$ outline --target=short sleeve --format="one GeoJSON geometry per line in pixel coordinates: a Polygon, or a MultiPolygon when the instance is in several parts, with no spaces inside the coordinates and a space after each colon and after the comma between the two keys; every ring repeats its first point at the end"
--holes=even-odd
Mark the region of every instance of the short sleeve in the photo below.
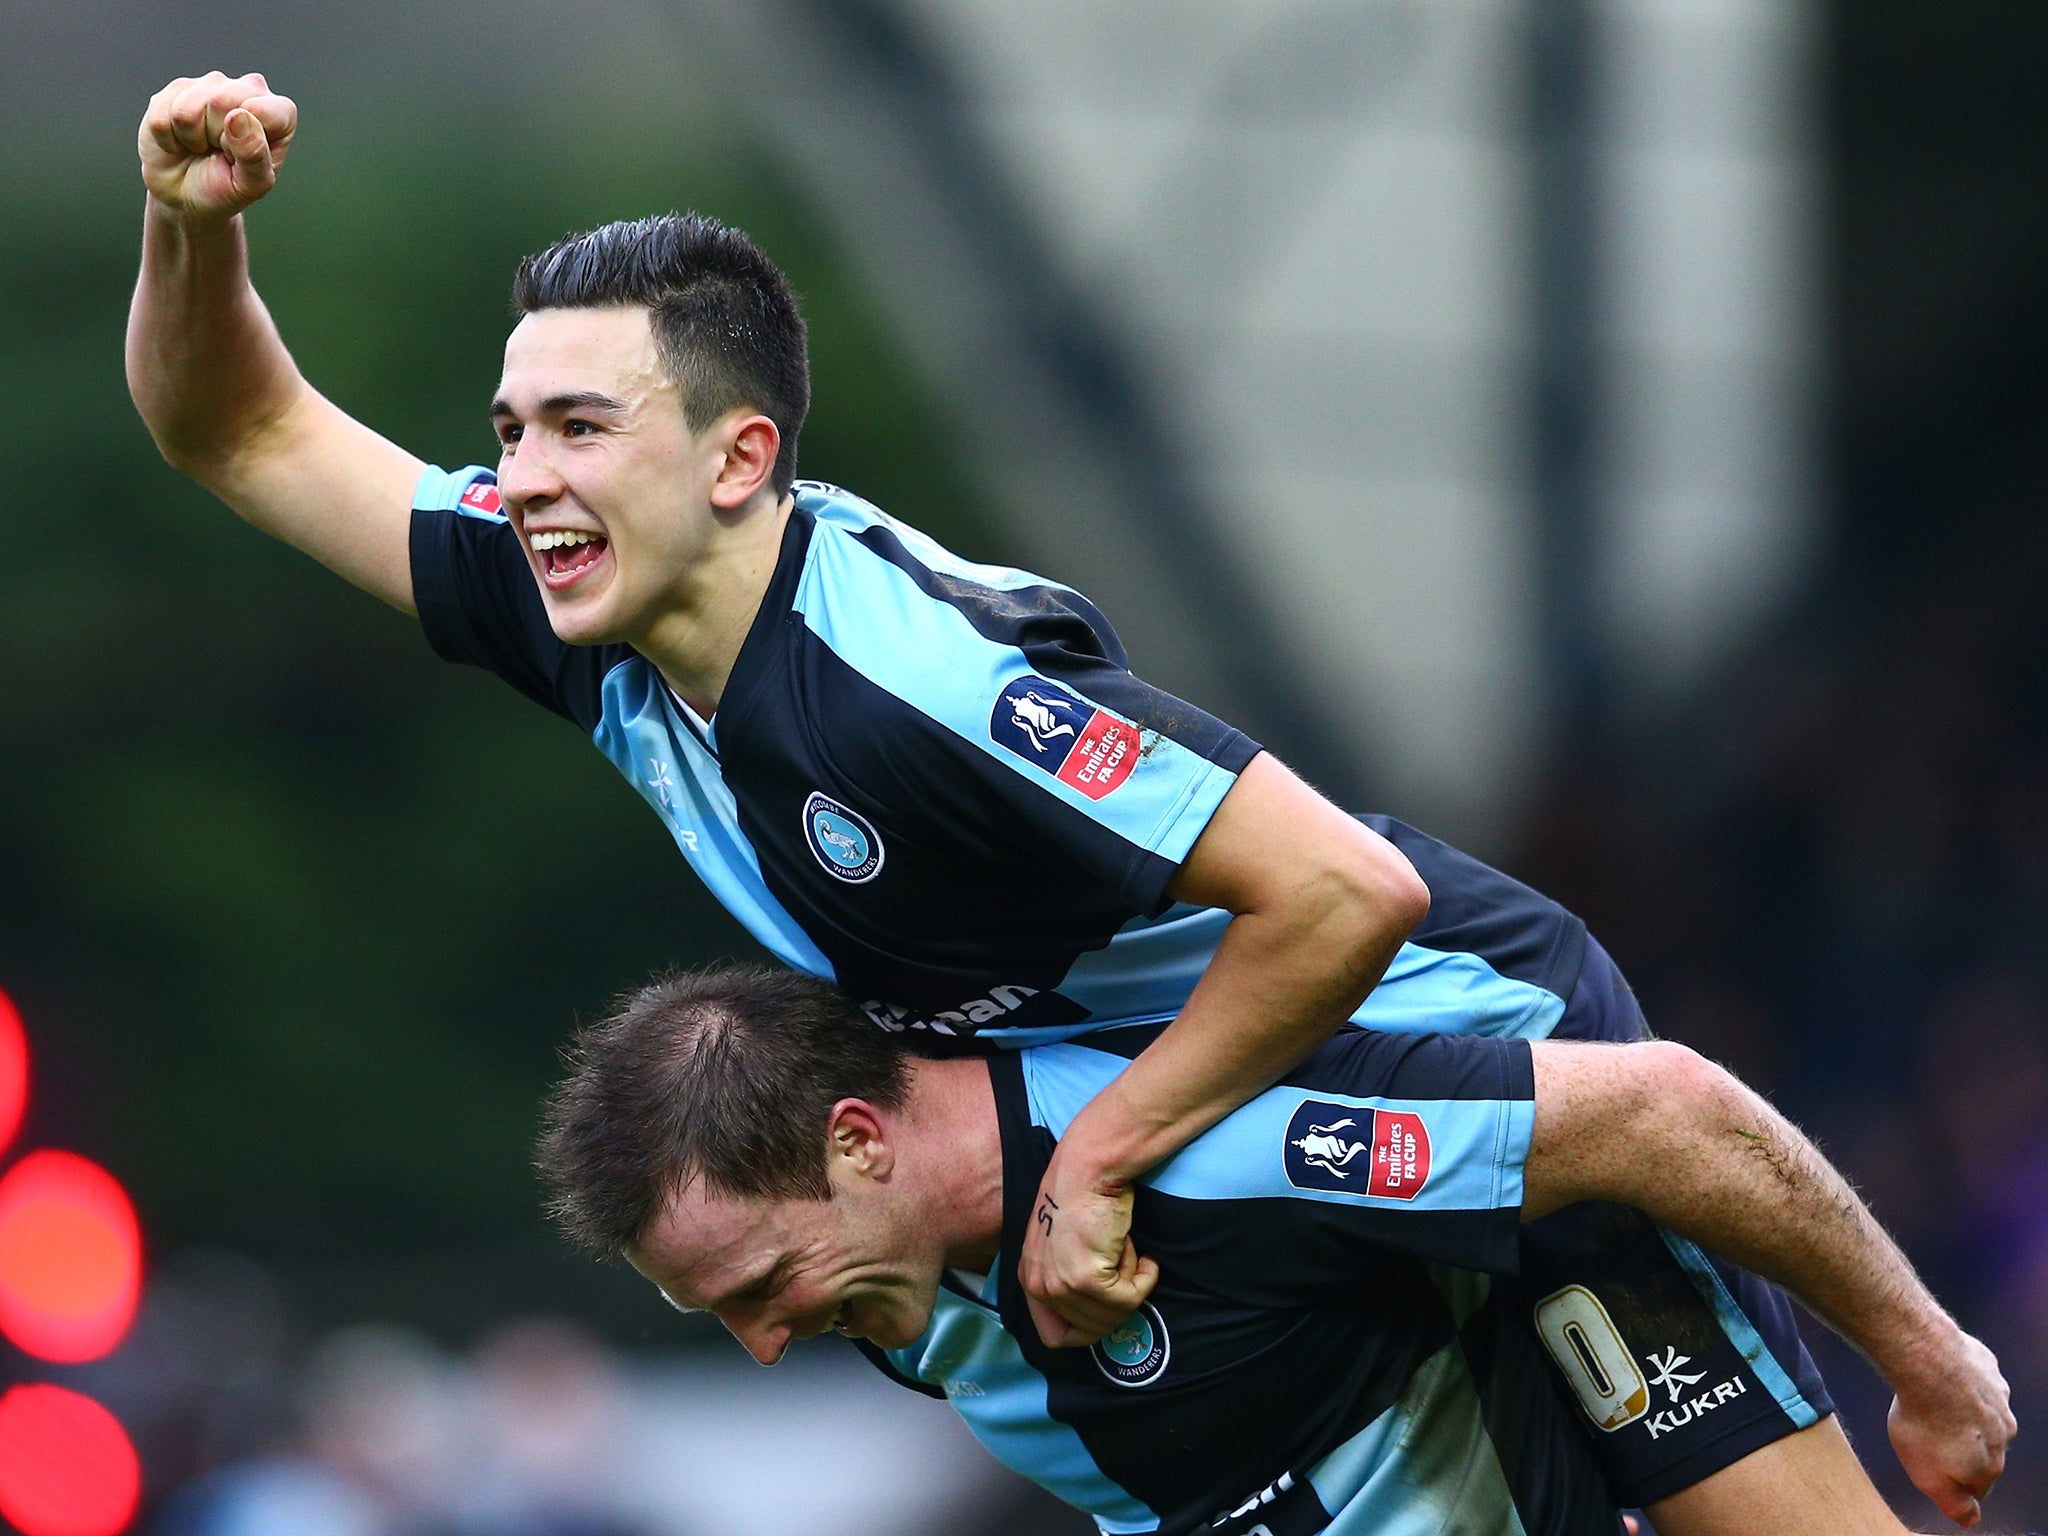
{"type": "Polygon", "coordinates": [[[977,566],[967,573],[939,568],[889,526],[859,530],[819,529],[794,606],[837,660],[920,718],[896,730],[872,714],[869,731],[908,803],[898,809],[943,827],[951,840],[1011,866],[1060,863],[1097,889],[1113,890],[1133,912],[1154,913],[1166,906],[1166,886],[1259,746],[1244,734],[1130,673],[1108,622],[1078,593],[1027,574],[977,566]]]}
{"type": "MultiPolygon", "coordinates": [[[[1462,1036],[1404,1035],[1346,1028],[1279,1084],[1242,1107],[1148,1176],[1146,1186],[1178,1202],[1208,1203],[1218,1220],[1234,1220],[1220,1206],[1243,1202],[1242,1220],[1265,1231],[1271,1252],[1289,1251],[1304,1275],[1333,1283],[1358,1273],[1375,1256],[1395,1254],[1472,1269],[1515,1272],[1524,1176],[1534,1125],[1533,1071],[1527,1042],[1462,1036]]],[[[1062,1100],[1072,1094],[1044,1083],[1063,1048],[1076,1066],[1084,1060],[1073,1046],[1033,1053],[1034,1096],[1062,1100]]]]}
{"type": "Polygon", "coordinates": [[[953,826],[978,823],[988,841],[1013,861],[1054,858],[1075,866],[1094,884],[1114,890],[1133,912],[1152,914],[1169,905],[1165,889],[1258,747],[1249,738],[1125,671],[1039,646],[1026,668],[988,676],[972,705],[980,736],[954,737],[927,759],[925,793],[934,806],[954,797],[966,802],[947,811],[953,826]]]}
{"type": "Polygon", "coordinates": [[[1524,1179],[1534,1128],[1533,1070],[1528,1042],[1467,1036],[1409,1035],[1347,1028],[1275,1090],[1270,1118],[1279,1133],[1281,1171],[1294,1199],[1314,1206],[1318,1223],[1345,1243],[1473,1269],[1510,1273],[1517,1271],[1524,1179]]]}
{"type": "Polygon", "coordinates": [[[422,473],[415,492],[410,533],[410,558],[416,608],[428,642],[443,659],[478,666],[497,674],[529,698],[591,730],[599,719],[598,686],[607,661],[603,649],[572,648],[556,638],[518,538],[501,509],[495,478],[490,470],[474,466],[451,473],[431,466],[422,473]]]}

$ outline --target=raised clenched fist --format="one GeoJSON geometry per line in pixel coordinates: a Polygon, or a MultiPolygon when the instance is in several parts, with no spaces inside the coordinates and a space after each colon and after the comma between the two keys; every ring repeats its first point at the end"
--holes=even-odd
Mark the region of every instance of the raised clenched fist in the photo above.
{"type": "Polygon", "coordinates": [[[271,190],[297,128],[297,107],[289,98],[271,92],[263,75],[253,73],[231,79],[216,71],[196,79],[175,79],[152,98],[140,125],[138,143],[143,181],[152,198],[166,211],[187,218],[230,218],[271,190]]]}

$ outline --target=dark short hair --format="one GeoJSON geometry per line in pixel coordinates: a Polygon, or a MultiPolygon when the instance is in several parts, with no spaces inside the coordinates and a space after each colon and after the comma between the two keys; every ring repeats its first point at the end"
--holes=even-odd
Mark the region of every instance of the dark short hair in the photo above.
{"type": "Polygon", "coordinates": [[[521,261],[513,280],[515,312],[635,305],[649,309],[660,362],[680,389],[685,420],[697,432],[736,407],[748,407],[770,417],[781,436],[772,482],[779,497],[794,479],[798,436],[809,408],[810,383],[805,326],[794,294],[780,270],[744,233],[702,213],[673,213],[616,223],[564,238],[521,261]]]}
{"type": "Polygon", "coordinates": [[[608,1017],[579,1031],[565,1056],[569,1072],[547,1101],[535,1161],[549,1192],[548,1212],[571,1239],[610,1256],[631,1247],[670,1198],[700,1178],[711,1192],[730,1196],[829,1200],[826,1133],[831,1106],[849,1096],[900,1109],[909,1087],[905,1053],[832,985],[791,970],[749,964],[666,976],[620,999],[608,1017]]]}

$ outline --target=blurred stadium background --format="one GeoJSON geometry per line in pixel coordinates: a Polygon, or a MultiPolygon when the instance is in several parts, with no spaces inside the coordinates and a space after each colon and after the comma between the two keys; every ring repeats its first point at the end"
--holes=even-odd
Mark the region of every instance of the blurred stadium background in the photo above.
{"type": "MultiPolygon", "coordinates": [[[[148,1251],[142,1305],[125,1343],[83,1365],[0,1354],[1,1384],[57,1383],[111,1407],[142,1456],[138,1529],[192,1536],[743,1536],[755,1532],[1072,1532],[1078,1525],[968,1451],[950,1416],[821,1343],[770,1378],[621,1275],[567,1255],[540,1226],[524,1150],[564,1030],[652,967],[748,952],[625,787],[576,737],[483,677],[441,667],[406,622],[249,532],[158,463],[121,385],[120,340],[140,208],[131,137],[146,96],[175,72],[263,69],[305,112],[282,192],[253,217],[257,277],[309,376],[358,416],[445,464],[481,458],[515,257],[570,228],[671,206],[702,206],[754,231],[807,295],[818,381],[802,470],[850,486],[971,553],[1070,578],[1117,616],[1141,670],[1244,724],[1339,795],[1447,834],[1575,905],[1630,972],[1659,1028],[1730,1061],[1820,1135],[2013,1380],[2024,1434],[1989,1525],[2048,1524],[2048,606],[2048,113],[2048,9],[2020,0],[1941,8],[1924,0],[1189,0],[1167,9],[1112,0],[587,0],[583,5],[13,0],[0,53],[0,352],[13,557],[0,619],[0,982],[26,1018],[36,1073],[20,1141],[95,1158],[133,1192],[148,1251]]],[[[1912,1518],[1932,1524],[1884,1450],[1881,1388],[1860,1361],[1823,1344],[1852,1431],[1912,1518]]]]}

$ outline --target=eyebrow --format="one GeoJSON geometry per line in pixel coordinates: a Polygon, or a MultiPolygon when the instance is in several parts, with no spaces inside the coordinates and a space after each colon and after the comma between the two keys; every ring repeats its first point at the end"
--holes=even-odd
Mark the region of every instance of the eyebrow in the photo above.
{"type": "MultiPolygon", "coordinates": [[[[545,397],[539,404],[537,414],[541,416],[557,416],[579,411],[593,411],[622,416],[630,409],[626,401],[595,391],[575,391],[545,397]]],[[[491,418],[514,417],[518,415],[506,398],[501,395],[492,401],[488,413],[491,418]]]]}
{"type": "Polygon", "coordinates": [[[687,1316],[702,1315],[706,1309],[686,1306],[679,1302],[665,1289],[657,1285],[656,1289],[666,1302],[676,1311],[687,1316]]]}

